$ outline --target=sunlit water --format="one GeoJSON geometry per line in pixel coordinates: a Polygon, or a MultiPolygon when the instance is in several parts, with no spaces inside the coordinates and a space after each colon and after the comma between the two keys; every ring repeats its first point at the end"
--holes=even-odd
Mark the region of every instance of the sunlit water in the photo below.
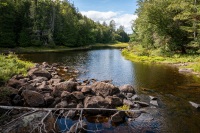
{"type": "MultiPolygon", "coordinates": [[[[132,84],[136,89],[143,99],[146,100],[146,96],[151,95],[158,97],[159,101],[159,107],[157,110],[161,111],[155,117],[159,118],[159,123],[154,123],[154,126],[159,127],[155,132],[193,133],[200,133],[200,112],[193,108],[188,102],[189,100],[200,104],[200,78],[190,75],[180,74],[176,68],[168,66],[162,65],[151,64],[135,63],[127,60],[121,55],[121,51],[116,49],[105,49],[101,50],[75,51],[70,51],[59,53],[44,53],[22,54],[18,57],[35,62],[40,63],[45,61],[49,63],[59,62],[71,67],[77,68],[80,72],[79,76],[77,78],[82,80],[87,79],[108,80],[112,80],[112,83],[118,86],[125,84],[132,84]]],[[[134,127],[140,123],[135,123],[134,127]]],[[[123,128],[118,129],[122,130],[123,128]]]]}

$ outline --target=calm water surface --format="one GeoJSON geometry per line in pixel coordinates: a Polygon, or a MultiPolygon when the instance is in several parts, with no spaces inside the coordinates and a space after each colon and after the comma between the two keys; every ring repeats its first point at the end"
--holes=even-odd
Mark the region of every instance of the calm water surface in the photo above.
{"type": "Polygon", "coordinates": [[[44,53],[24,54],[20,54],[19,57],[30,61],[40,63],[45,61],[49,63],[59,62],[71,67],[77,68],[80,72],[78,79],[90,79],[92,78],[100,80],[113,80],[113,84],[119,86],[125,84],[132,84],[137,90],[138,94],[140,94],[144,101],[146,100],[148,95],[152,95],[158,97],[159,101],[159,106],[158,110],[161,112],[157,116],[160,121],[159,127],[161,127],[157,132],[187,133],[200,133],[200,111],[195,110],[188,102],[189,100],[200,104],[200,78],[190,75],[180,74],[176,68],[171,67],[162,65],[150,64],[136,63],[126,60],[121,54],[120,50],[114,49],[104,49],[102,50],[74,51],[69,51],[61,53],[44,53]]]}

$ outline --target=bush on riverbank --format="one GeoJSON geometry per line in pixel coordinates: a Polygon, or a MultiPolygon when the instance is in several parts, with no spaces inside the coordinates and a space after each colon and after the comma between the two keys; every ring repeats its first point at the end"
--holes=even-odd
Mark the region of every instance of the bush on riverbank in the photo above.
{"type": "Polygon", "coordinates": [[[14,75],[19,74],[25,75],[27,74],[27,70],[34,65],[33,64],[33,63],[25,61],[23,61],[19,59],[18,58],[15,54],[10,54],[6,56],[4,55],[0,55],[0,81],[6,81],[14,75]]]}
{"type": "Polygon", "coordinates": [[[128,49],[124,49],[122,52],[123,56],[124,56],[128,59],[135,62],[155,63],[173,64],[185,63],[184,66],[180,66],[183,68],[191,68],[196,72],[200,72],[200,57],[198,54],[194,55],[192,55],[172,54],[162,53],[161,50],[149,50],[145,49],[140,46],[132,46],[132,47],[128,49]]]}

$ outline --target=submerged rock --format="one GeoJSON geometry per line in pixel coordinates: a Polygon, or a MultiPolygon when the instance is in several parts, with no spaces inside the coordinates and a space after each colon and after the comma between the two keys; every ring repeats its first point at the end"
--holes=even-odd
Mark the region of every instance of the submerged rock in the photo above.
{"type": "Polygon", "coordinates": [[[124,121],[125,119],[126,114],[125,113],[124,111],[120,111],[116,113],[111,116],[111,121],[115,123],[119,123],[124,121]]]}
{"type": "Polygon", "coordinates": [[[78,122],[71,126],[71,127],[68,133],[86,133],[87,131],[86,132],[87,128],[87,124],[83,121],[79,121],[81,122],[78,122]]]}

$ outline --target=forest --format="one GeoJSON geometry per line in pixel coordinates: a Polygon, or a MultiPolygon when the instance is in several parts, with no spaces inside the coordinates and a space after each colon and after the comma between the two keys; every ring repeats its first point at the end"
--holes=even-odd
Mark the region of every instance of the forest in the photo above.
{"type": "Polygon", "coordinates": [[[34,46],[32,47],[47,46],[53,47],[58,46],[77,47],[99,43],[127,42],[128,42],[129,38],[128,34],[124,30],[123,25],[116,29],[116,24],[113,19],[109,24],[96,22],[82,15],[74,5],[68,1],[52,0],[1,0],[0,3],[0,47],[6,47],[10,48],[21,47],[27,47],[34,46]]]}
{"type": "MultiPolygon", "coordinates": [[[[131,42],[134,42],[134,44],[138,44],[145,49],[157,50],[157,53],[161,54],[170,53],[183,53],[181,54],[191,53],[193,54],[198,52],[200,44],[200,0],[138,0],[138,9],[135,11],[138,17],[132,26],[134,33],[131,37],[131,42]]],[[[148,53],[143,52],[147,55],[148,53]]]]}

